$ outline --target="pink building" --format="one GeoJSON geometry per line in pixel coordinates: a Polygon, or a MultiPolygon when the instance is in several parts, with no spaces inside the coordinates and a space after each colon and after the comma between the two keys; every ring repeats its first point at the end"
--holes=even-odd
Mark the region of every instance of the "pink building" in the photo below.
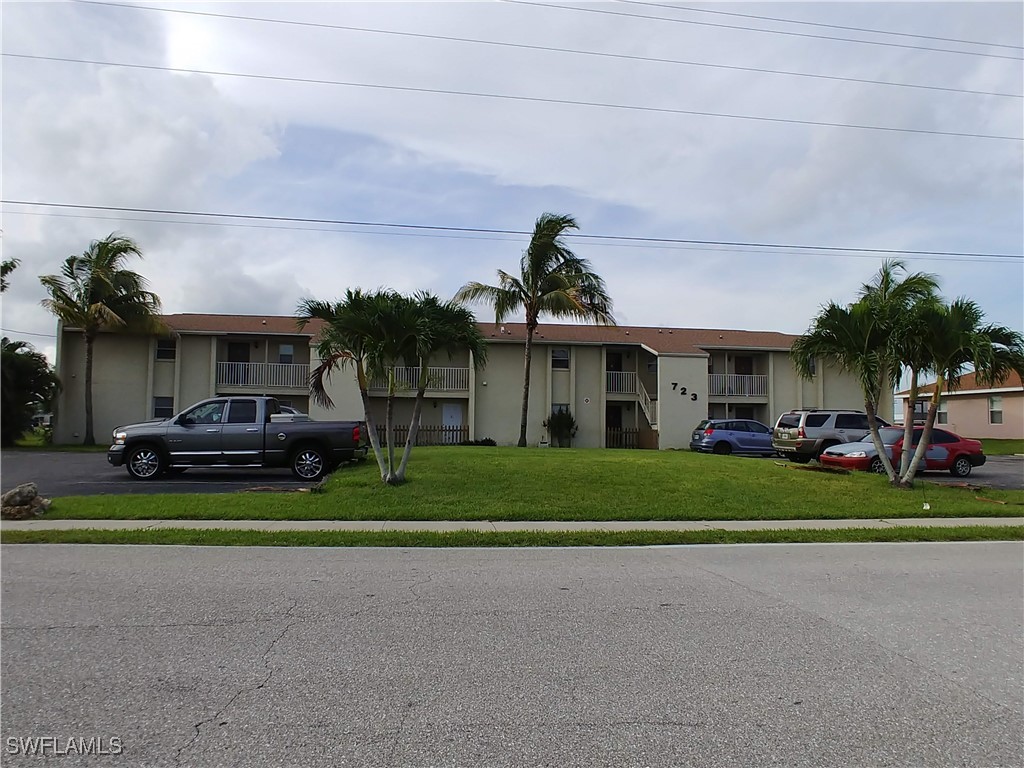
{"type": "MultiPolygon", "coordinates": [[[[974,372],[962,375],[958,389],[943,391],[936,422],[961,436],[973,438],[991,438],[1024,439],[1024,382],[1017,374],[1001,381],[991,388],[977,384],[974,372]]],[[[915,421],[922,421],[927,413],[928,403],[934,391],[934,383],[921,386],[917,403],[913,410],[915,421]]],[[[911,412],[906,390],[896,394],[902,400],[904,414],[911,412]]]]}

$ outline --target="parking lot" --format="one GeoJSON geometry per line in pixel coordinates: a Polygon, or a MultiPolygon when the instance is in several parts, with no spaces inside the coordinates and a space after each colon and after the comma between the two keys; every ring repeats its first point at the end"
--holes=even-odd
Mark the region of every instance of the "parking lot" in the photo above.
{"type": "MultiPolygon", "coordinates": [[[[108,464],[104,453],[49,452],[11,450],[0,454],[3,492],[23,482],[35,482],[44,496],[49,497],[113,494],[194,493],[228,493],[237,491],[269,488],[291,490],[306,487],[310,484],[295,479],[288,469],[257,470],[191,469],[184,474],[172,477],[166,476],[154,481],[134,481],[122,467],[115,468],[108,464]]],[[[965,479],[953,477],[947,473],[933,472],[920,475],[917,482],[964,483],[999,489],[1024,489],[1024,458],[1012,456],[994,456],[965,479]]],[[[734,457],[715,457],[723,461],[747,461],[734,457]]]]}
{"type": "Polygon", "coordinates": [[[0,455],[3,492],[25,482],[35,482],[41,494],[47,498],[107,494],[224,493],[261,488],[279,488],[283,490],[293,490],[311,485],[293,477],[288,469],[251,470],[193,469],[176,476],[165,476],[153,481],[137,481],[130,478],[124,468],[111,466],[102,452],[88,453],[66,452],[22,451],[5,451],[0,455]]]}

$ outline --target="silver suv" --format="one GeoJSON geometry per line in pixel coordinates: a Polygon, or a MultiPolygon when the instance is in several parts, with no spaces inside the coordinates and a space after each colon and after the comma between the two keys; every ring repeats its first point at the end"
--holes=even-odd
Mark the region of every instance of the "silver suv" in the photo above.
{"type": "MultiPolygon", "coordinates": [[[[779,417],[772,433],[772,445],[775,450],[790,460],[799,463],[805,463],[818,458],[828,448],[835,445],[859,440],[869,433],[868,419],[864,411],[807,409],[787,412],[779,417]]],[[[879,426],[890,426],[887,421],[877,418],[879,426]]]]}

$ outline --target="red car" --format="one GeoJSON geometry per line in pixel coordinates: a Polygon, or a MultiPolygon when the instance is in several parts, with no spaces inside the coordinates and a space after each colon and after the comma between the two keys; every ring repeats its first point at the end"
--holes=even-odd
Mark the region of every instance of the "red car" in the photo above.
{"type": "MultiPolygon", "coordinates": [[[[958,477],[967,477],[974,467],[983,465],[986,460],[980,441],[963,438],[944,429],[933,429],[926,452],[918,471],[945,470],[958,477]]],[[[821,464],[825,466],[885,473],[884,465],[875,448],[871,436],[867,435],[862,440],[830,447],[820,457],[821,464]]],[[[904,434],[904,428],[887,427],[879,430],[883,445],[894,464],[898,465],[901,459],[904,434]]],[[[923,432],[923,427],[915,427],[913,452],[923,432]]]]}

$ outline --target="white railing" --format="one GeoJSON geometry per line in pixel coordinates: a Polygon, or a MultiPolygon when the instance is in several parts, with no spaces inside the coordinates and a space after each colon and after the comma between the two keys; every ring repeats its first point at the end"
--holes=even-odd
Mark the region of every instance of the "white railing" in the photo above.
{"type": "MultiPolygon", "coordinates": [[[[469,390],[469,368],[437,367],[428,367],[427,372],[427,391],[433,391],[456,392],[469,390]]],[[[393,369],[397,391],[410,390],[416,391],[419,383],[420,367],[397,367],[393,369]]],[[[371,390],[387,390],[388,386],[387,375],[374,377],[369,385],[371,390]]]]}
{"type": "Polygon", "coordinates": [[[642,382],[638,378],[637,385],[637,391],[639,398],[640,405],[651,426],[656,428],[657,424],[657,401],[650,398],[642,382]]]}
{"type": "Polygon", "coordinates": [[[768,397],[768,375],[709,374],[709,379],[708,383],[710,396],[747,397],[768,397]]]}
{"type": "Polygon", "coordinates": [[[610,394],[636,394],[638,380],[635,372],[618,372],[608,371],[606,374],[606,392],[610,394]]]}
{"type": "Polygon", "coordinates": [[[309,366],[304,364],[217,362],[217,384],[224,386],[263,388],[307,388],[309,384],[309,366]]]}

